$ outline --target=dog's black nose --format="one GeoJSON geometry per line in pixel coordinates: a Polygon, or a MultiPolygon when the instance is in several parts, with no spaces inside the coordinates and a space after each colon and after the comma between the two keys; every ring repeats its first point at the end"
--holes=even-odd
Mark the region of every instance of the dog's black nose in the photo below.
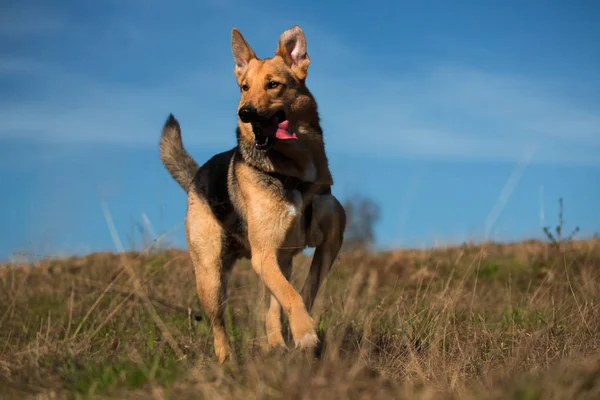
{"type": "Polygon", "coordinates": [[[238,114],[242,122],[247,123],[253,122],[257,120],[258,116],[258,113],[256,108],[252,106],[244,106],[239,110],[238,114]]]}

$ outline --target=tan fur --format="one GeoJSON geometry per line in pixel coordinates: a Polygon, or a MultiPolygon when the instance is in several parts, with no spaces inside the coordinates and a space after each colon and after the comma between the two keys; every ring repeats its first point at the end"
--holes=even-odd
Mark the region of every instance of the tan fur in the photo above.
{"type": "Polygon", "coordinates": [[[249,256],[254,270],[272,294],[266,320],[267,342],[270,347],[286,346],[281,331],[281,309],[287,314],[296,348],[313,348],[318,341],[313,320],[309,314],[319,289],[341,247],[345,225],[345,211],[328,189],[333,183],[325,151],[316,102],[305,84],[310,59],[306,51],[306,42],[302,30],[296,26],[282,33],[274,58],[260,60],[236,28],[232,32],[232,50],[235,63],[234,71],[241,93],[238,110],[249,104],[265,115],[283,109],[291,131],[296,133],[298,140],[276,140],[269,150],[256,151],[254,125],[238,120],[238,146],[229,152],[219,154],[199,168],[183,148],[178,122],[171,115],[165,126],[161,140],[161,158],[166,167],[188,193],[186,224],[187,241],[195,271],[199,299],[209,318],[213,329],[215,352],[221,364],[231,354],[224,323],[223,310],[226,299],[226,277],[235,260],[249,256]],[[317,248],[301,295],[289,282],[293,257],[307,246],[317,248]],[[299,187],[290,187],[287,182],[294,177],[303,182],[299,187]]]}

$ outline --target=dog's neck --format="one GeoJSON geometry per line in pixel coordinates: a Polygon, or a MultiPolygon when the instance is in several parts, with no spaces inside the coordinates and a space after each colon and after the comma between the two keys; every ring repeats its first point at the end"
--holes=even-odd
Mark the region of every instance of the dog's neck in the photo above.
{"type": "Polygon", "coordinates": [[[259,151],[251,141],[245,140],[241,137],[243,127],[238,126],[236,132],[238,148],[244,160],[254,167],[267,173],[274,173],[297,178],[305,182],[312,182],[329,185],[333,183],[324,149],[323,133],[319,123],[299,123],[297,128],[298,140],[277,142],[269,151],[259,151]]]}

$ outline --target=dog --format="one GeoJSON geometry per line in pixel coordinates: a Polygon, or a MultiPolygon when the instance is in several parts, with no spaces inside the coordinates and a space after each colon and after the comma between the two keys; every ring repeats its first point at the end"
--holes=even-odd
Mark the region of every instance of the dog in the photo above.
{"type": "Polygon", "coordinates": [[[227,277],[237,259],[249,258],[254,270],[270,291],[270,304],[265,318],[268,348],[287,348],[282,333],[281,308],[286,313],[296,348],[311,350],[318,344],[314,321],[309,314],[320,286],[327,275],[342,246],[346,220],[345,210],[331,191],[333,180],[328,163],[316,100],[306,86],[307,71],[310,63],[304,32],[297,25],[281,33],[275,55],[271,58],[259,59],[237,28],[232,29],[232,51],[235,64],[234,72],[240,92],[240,99],[237,109],[237,145],[228,151],[216,154],[200,167],[183,147],[179,122],[171,113],[163,127],[160,142],[160,159],[170,174],[187,193],[186,239],[194,269],[199,300],[210,321],[214,338],[214,350],[220,365],[232,354],[224,323],[224,310],[227,277]],[[316,248],[306,281],[300,292],[289,283],[293,257],[307,247],[316,248]]]}

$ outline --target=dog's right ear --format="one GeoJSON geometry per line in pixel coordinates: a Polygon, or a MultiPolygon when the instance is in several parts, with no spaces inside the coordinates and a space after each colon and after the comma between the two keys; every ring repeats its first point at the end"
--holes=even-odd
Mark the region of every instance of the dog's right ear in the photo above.
{"type": "Polygon", "coordinates": [[[234,28],[232,30],[232,51],[235,63],[235,67],[234,71],[236,76],[238,80],[243,76],[247,69],[250,60],[257,58],[255,54],[242,35],[238,29],[234,28]]]}

